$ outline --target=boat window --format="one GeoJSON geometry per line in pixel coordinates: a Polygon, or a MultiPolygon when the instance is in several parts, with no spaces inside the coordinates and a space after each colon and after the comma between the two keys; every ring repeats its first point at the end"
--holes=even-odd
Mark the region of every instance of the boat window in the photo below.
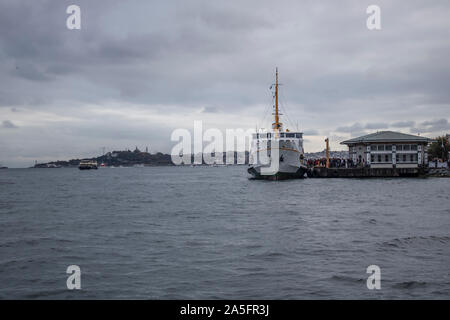
{"type": "Polygon", "coordinates": [[[288,133],[287,132],[286,137],[290,137],[291,138],[295,137],[295,134],[293,133],[288,133]]]}

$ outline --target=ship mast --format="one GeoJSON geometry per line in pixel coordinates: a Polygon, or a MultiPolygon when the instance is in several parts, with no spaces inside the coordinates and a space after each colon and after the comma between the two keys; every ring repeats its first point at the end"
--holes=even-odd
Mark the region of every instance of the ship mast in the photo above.
{"type": "Polygon", "coordinates": [[[282,123],[279,122],[279,116],[278,97],[278,89],[279,85],[278,80],[278,68],[276,68],[276,74],[275,93],[275,121],[273,124],[273,129],[277,132],[279,133],[281,131],[282,123]]]}

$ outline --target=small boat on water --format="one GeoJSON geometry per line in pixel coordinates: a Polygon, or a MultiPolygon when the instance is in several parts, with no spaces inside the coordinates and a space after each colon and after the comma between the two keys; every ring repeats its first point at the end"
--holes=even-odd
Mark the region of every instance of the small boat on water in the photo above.
{"type": "Polygon", "coordinates": [[[274,113],[275,117],[271,132],[257,132],[253,134],[248,173],[257,179],[279,180],[283,179],[300,178],[304,178],[307,168],[304,156],[303,141],[303,132],[292,132],[287,129],[283,130],[283,125],[280,121],[279,116],[278,96],[279,92],[278,73],[278,68],[276,71],[276,83],[270,88],[275,87],[274,97],[275,101],[274,106],[274,113]]]}
{"type": "Polygon", "coordinates": [[[61,165],[51,164],[47,164],[47,168],[62,168],[62,166],[61,165]]]}
{"type": "Polygon", "coordinates": [[[96,161],[94,160],[81,160],[78,168],[81,170],[87,170],[94,169],[98,169],[98,165],[96,161]]]}

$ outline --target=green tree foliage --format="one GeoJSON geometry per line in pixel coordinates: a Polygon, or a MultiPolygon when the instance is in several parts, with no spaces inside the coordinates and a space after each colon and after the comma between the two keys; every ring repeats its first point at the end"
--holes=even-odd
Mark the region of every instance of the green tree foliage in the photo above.
{"type": "Polygon", "coordinates": [[[448,154],[450,150],[450,144],[447,137],[446,136],[436,137],[435,140],[429,145],[428,149],[428,153],[429,159],[442,158],[447,161],[448,161],[448,154]]]}

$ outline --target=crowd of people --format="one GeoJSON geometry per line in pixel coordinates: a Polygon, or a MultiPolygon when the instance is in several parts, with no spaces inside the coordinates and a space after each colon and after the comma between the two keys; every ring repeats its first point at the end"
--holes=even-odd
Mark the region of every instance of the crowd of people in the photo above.
{"type": "MultiPolygon", "coordinates": [[[[359,163],[355,163],[352,159],[338,158],[330,158],[329,161],[329,167],[332,168],[347,168],[354,167],[360,165],[359,163]]],[[[308,159],[307,162],[307,166],[310,167],[326,167],[326,158],[321,158],[319,159],[308,159]]]]}

